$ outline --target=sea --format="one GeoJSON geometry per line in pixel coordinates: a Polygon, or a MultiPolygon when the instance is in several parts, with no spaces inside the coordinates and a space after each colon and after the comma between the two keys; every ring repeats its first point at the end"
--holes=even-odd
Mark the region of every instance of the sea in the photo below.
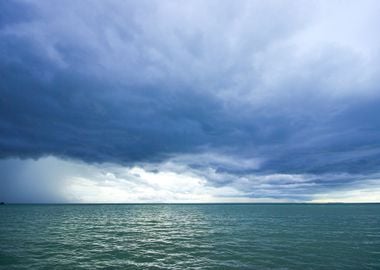
{"type": "Polygon", "coordinates": [[[17,205],[0,205],[0,269],[182,269],[330,269],[380,269],[380,204],[93,204],[17,205]]]}

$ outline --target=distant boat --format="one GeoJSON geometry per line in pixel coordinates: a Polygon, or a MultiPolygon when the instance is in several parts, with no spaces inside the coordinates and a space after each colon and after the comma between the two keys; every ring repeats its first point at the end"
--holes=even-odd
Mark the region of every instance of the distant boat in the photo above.
{"type": "Polygon", "coordinates": [[[5,202],[0,202],[0,205],[5,205],[5,202]]]}

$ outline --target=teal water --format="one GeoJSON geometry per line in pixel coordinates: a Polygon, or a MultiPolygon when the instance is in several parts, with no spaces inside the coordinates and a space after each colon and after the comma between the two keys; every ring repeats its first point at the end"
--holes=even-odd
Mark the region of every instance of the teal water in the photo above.
{"type": "Polygon", "coordinates": [[[244,204],[242,205],[6,205],[0,206],[0,269],[7,269],[187,269],[380,269],[380,204],[347,204],[321,205],[299,204],[244,204]]]}

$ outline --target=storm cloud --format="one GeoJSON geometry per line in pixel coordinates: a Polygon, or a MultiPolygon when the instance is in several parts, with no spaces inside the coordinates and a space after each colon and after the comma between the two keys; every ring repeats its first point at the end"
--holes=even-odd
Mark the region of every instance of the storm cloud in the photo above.
{"type": "Polygon", "coordinates": [[[139,168],[155,175],[166,171],[195,176],[205,181],[205,186],[216,188],[230,187],[240,191],[233,196],[280,199],[313,200],[313,195],[347,189],[354,190],[370,182],[373,187],[380,164],[380,94],[379,88],[380,68],[380,42],[378,32],[380,4],[375,1],[138,1],[2,1],[0,5],[0,161],[3,167],[0,186],[7,187],[16,177],[10,172],[17,171],[16,160],[44,159],[54,157],[64,162],[78,162],[98,168],[108,164],[128,168],[139,168]],[[271,185],[269,189],[260,188],[263,182],[271,185]],[[291,188],[297,182],[297,189],[291,188]]]}

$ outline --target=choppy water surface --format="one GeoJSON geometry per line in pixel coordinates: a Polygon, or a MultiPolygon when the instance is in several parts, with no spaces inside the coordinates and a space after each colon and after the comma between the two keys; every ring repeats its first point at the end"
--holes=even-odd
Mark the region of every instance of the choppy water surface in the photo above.
{"type": "Polygon", "coordinates": [[[0,269],[92,269],[96,268],[121,269],[380,269],[380,205],[330,205],[249,204],[245,205],[10,205],[0,206],[0,269]]]}

